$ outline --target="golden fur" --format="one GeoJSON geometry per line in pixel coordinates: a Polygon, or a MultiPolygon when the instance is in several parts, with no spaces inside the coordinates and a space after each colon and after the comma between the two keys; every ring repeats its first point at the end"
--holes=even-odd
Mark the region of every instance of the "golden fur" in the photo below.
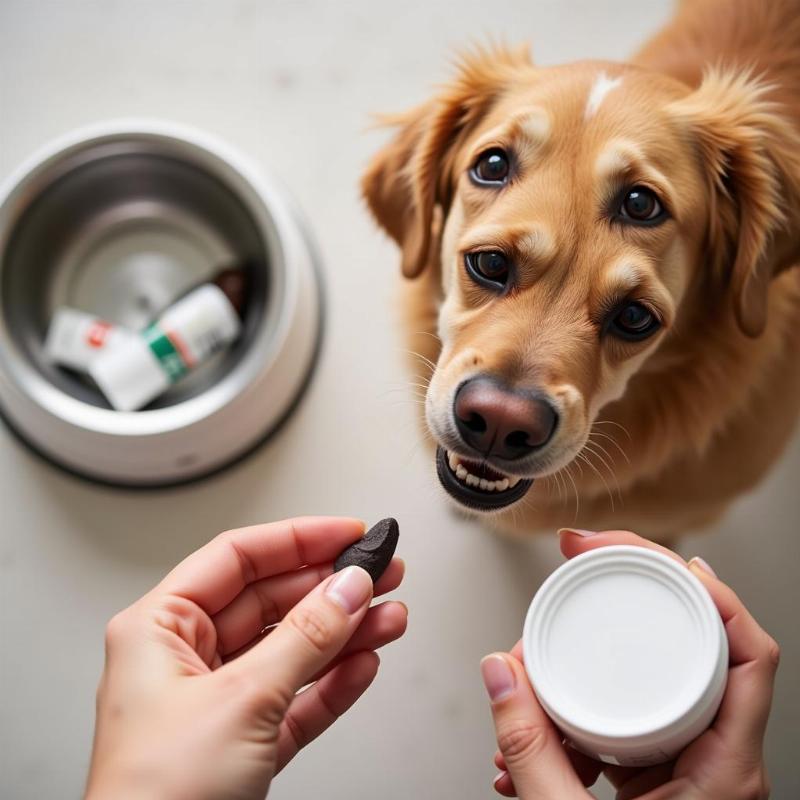
{"type": "Polygon", "coordinates": [[[660,540],[716,519],[737,495],[755,485],[779,455],[792,430],[800,404],[800,269],[789,269],[800,260],[800,2],[796,0],[692,0],[681,5],[673,21],[628,64],[586,62],[545,69],[533,66],[524,51],[492,50],[464,58],[455,80],[426,104],[392,120],[400,131],[374,159],[363,178],[363,192],[376,219],[401,247],[408,346],[437,365],[428,372],[427,421],[437,439],[446,441],[454,388],[473,373],[488,372],[510,385],[544,387],[561,410],[561,424],[537,470],[537,480],[522,501],[492,518],[499,527],[523,532],[573,525],[590,528],[628,528],[660,540]],[[598,320],[613,294],[630,291],[656,309],[664,324],[660,333],[635,345],[598,335],[598,320]],[[656,227],[630,229],[611,224],[599,209],[618,186],[644,182],[657,188],[671,219],[656,227]],[[470,281],[463,267],[464,252],[493,244],[515,253],[520,285],[505,297],[493,297],[470,281]],[[480,151],[500,144],[514,149],[521,165],[520,179],[499,193],[473,186],[466,175],[480,151]]]}

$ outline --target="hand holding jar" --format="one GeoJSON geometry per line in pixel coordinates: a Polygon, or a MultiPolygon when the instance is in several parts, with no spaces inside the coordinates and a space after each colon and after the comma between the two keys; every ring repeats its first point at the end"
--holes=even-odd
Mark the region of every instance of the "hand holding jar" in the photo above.
{"type": "MultiPolygon", "coordinates": [[[[762,751],[778,659],[778,647],[750,615],[733,591],[718,579],[700,558],[687,563],[670,551],[628,532],[561,532],[561,550],[570,560],[601,548],[619,546],[644,548],[665,556],[697,578],[712,599],[725,629],[729,662],[723,698],[711,726],[665,763],[642,766],[624,766],[595,759],[567,744],[564,735],[547,714],[529,679],[533,660],[527,651],[524,666],[522,641],[509,653],[492,653],[482,661],[482,673],[491,702],[499,748],[494,760],[500,771],[493,784],[500,795],[528,800],[583,800],[592,797],[587,790],[603,772],[618,791],[618,800],[721,800],[741,800],[768,797],[769,791],[762,751]]],[[[603,621],[604,607],[595,607],[596,620],[603,621]]],[[[620,663],[620,683],[624,682],[624,663],[620,663]]],[[[587,675],[592,671],[592,663],[584,664],[587,675]]],[[[613,652],[603,660],[612,661],[613,652]]]]}

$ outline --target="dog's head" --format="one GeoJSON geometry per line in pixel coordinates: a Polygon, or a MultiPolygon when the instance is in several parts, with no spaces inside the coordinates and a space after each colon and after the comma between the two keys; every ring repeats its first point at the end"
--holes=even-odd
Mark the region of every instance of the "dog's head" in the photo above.
{"type": "Polygon", "coordinates": [[[466,59],[456,80],[429,102],[396,121],[400,133],[373,161],[363,180],[363,192],[377,220],[401,247],[403,273],[410,279],[429,269],[441,272],[438,332],[443,346],[425,398],[427,422],[438,443],[437,466],[442,485],[463,505],[488,512],[520,500],[536,477],[551,474],[568,464],[582,450],[600,408],[623,396],[633,375],[654,368],[673,330],[697,324],[697,335],[709,335],[714,320],[735,319],[739,335],[757,336],[765,325],[768,283],[774,273],[798,257],[797,244],[784,231],[800,210],[800,152],[797,137],[768,96],[768,88],[748,77],[714,72],[694,91],[675,80],[633,66],[588,62],[543,70],[533,66],[523,53],[491,52],[466,59]]]}

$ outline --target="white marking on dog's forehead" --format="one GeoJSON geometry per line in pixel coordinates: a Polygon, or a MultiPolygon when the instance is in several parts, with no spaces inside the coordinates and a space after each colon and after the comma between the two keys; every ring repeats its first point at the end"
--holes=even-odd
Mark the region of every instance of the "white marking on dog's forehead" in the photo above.
{"type": "Polygon", "coordinates": [[[555,243],[549,231],[540,226],[536,226],[528,232],[521,236],[516,246],[531,259],[541,259],[545,260],[553,257],[555,253],[555,243]]]}
{"type": "Polygon", "coordinates": [[[521,131],[531,144],[535,146],[539,145],[545,142],[550,134],[551,124],[550,117],[544,109],[535,107],[518,118],[518,124],[521,131]]]}
{"type": "Polygon", "coordinates": [[[601,72],[594,81],[589,93],[585,110],[585,118],[589,119],[596,113],[608,93],[620,85],[622,81],[622,77],[610,78],[605,72],[601,72]]]}
{"type": "Polygon", "coordinates": [[[594,167],[597,178],[607,180],[613,178],[618,174],[630,169],[633,164],[645,161],[644,155],[639,147],[634,143],[627,140],[615,139],[608,143],[598,156],[594,167]]]}
{"type": "Polygon", "coordinates": [[[607,273],[607,278],[611,283],[628,288],[632,288],[639,284],[641,280],[641,273],[639,269],[627,261],[623,261],[616,264],[609,269],[607,273]]]}

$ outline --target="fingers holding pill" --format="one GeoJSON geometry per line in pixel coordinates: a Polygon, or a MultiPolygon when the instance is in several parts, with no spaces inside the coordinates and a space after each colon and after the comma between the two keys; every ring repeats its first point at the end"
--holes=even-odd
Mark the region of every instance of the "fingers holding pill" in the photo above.
{"type": "MultiPolygon", "coordinates": [[[[282,547],[272,547],[271,570],[263,563],[263,542],[257,540],[260,531],[233,532],[227,544],[239,566],[229,564],[227,577],[222,581],[222,589],[229,591],[238,586],[239,590],[234,597],[249,589],[239,609],[235,608],[219,621],[227,625],[225,644],[230,647],[239,642],[253,623],[262,628],[264,620],[279,616],[280,620],[272,632],[223,667],[240,675],[271,674],[273,683],[272,695],[264,698],[266,711],[277,702],[288,704],[291,695],[309,682],[329,671],[334,660],[341,660],[346,647],[371,612],[373,622],[390,614],[393,620],[387,629],[370,631],[369,622],[362,642],[368,646],[382,638],[397,638],[405,628],[405,607],[400,615],[393,604],[380,610],[367,611],[376,586],[391,563],[398,536],[398,526],[395,520],[384,520],[362,537],[354,537],[360,546],[354,549],[347,540],[356,527],[341,524],[333,575],[326,577],[293,606],[287,602],[321,577],[319,565],[298,569],[313,560],[311,552],[331,558],[331,543],[320,538],[317,533],[324,526],[312,518],[292,521],[283,531],[282,547]],[[280,602],[270,593],[265,595],[262,581],[272,579],[272,589],[277,585],[284,593],[280,602]],[[247,554],[242,548],[248,544],[252,548],[247,554]],[[289,571],[288,576],[274,574],[289,571]]],[[[383,586],[392,587],[402,579],[403,566],[401,562],[383,582],[383,586]]]]}
{"type": "MultiPolygon", "coordinates": [[[[288,612],[295,605],[317,585],[333,573],[333,562],[329,561],[322,564],[310,566],[259,580],[247,585],[234,600],[214,615],[213,621],[217,631],[220,655],[227,656],[248,644],[264,630],[280,621],[288,612]]],[[[395,557],[374,587],[374,596],[379,596],[397,588],[403,579],[405,566],[401,559],[395,557]]]]}
{"type": "MultiPolygon", "coordinates": [[[[352,653],[365,650],[376,650],[394,641],[402,636],[406,629],[408,613],[405,604],[395,601],[389,601],[370,607],[364,618],[352,636],[334,659],[313,676],[309,678],[309,682],[316,680],[335,665],[352,653]]],[[[262,631],[241,647],[223,656],[220,660],[225,663],[235,660],[249,651],[276,630],[276,625],[262,631]]]]}
{"type": "MultiPolygon", "coordinates": [[[[334,573],[336,557],[364,536],[364,524],[353,519],[307,517],[225,532],[179,564],[159,585],[109,623],[106,640],[106,667],[98,692],[98,729],[102,746],[96,738],[88,797],[118,796],[119,784],[103,768],[112,761],[108,749],[134,755],[135,767],[149,771],[155,762],[163,772],[190,776],[185,796],[227,796],[235,783],[230,774],[243,775],[249,795],[263,797],[276,770],[281,769],[302,747],[322,733],[355,703],[375,678],[380,663],[376,650],[404,635],[408,613],[404,604],[390,600],[370,607],[373,597],[396,589],[404,577],[404,561],[391,557],[397,537],[396,525],[390,551],[378,544],[384,562],[371,574],[353,563],[334,573]],[[180,727],[189,735],[177,735],[165,754],[161,736],[138,741],[142,730],[174,731],[180,727]],[[186,771],[181,741],[193,743],[193,770],[186,771]]],[[[365,537],[367,554],[372,541],[365,537]]]]}
{"type": "Polygon", "coordinates": [[[367,572],[357,567],[351,567],[324,581],[292,608],[268,636],[234,660],[227,663],[218,672],[222,681],[232,679],[233,684],[242,683],[250,685],[254,702],[250,706],[256,716],[264,718],[285,713],[294,694],[337,657],[365,617],[372,594],[372,583],[367,572]],[[268,685],[261,678],[265,675],[271,676],[268,685]]]}
{"type": "Polygon", "coordinates": [[[156,590],[187,598],[202,608],[206,613],[213,615],[229,604],[246,586],[264,578],[298,569],[304,566],[332,561],[340,551],[363,535],[364,523],[357,519],[328,517],[304,517],[237,529],[220,534],[199,550],[187,557],[166,576],[156,590]]]}

